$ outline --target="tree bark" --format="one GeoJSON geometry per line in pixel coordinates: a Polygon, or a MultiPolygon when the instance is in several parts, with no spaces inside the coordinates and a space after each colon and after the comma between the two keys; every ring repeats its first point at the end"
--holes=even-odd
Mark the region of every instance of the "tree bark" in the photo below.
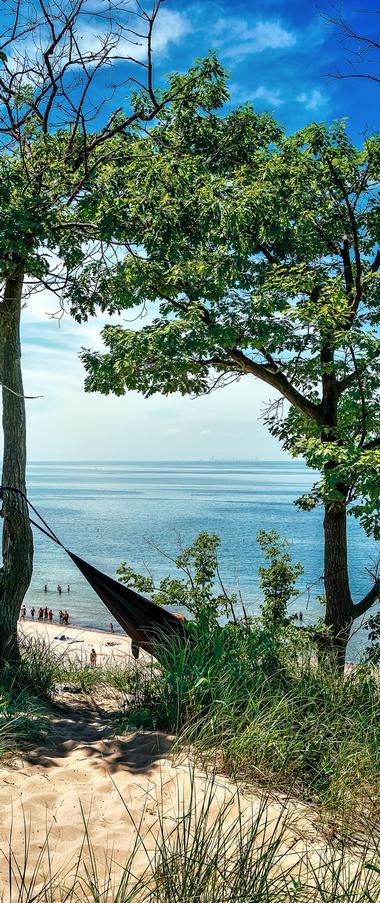
{"type": "MultiPolygon", "coordinates": [[[[335,663],[340,669],[344,669],[346,649],[353,617],[353,604],[350,591],[348,567],[347,538],[347,487],[338,483],[335,488],[341,497],[335,500],[326,500],[324,508],[324,578],[326,603],[325,624],[329,629],[329,638],[323,648],[324,652],[329,651],[335,663]]],[[[321,350],[323,428],[321,436],[322,442],[339,442],[337,435],[339,391],[334,366],[334,349],[330,344],[329,339],[326,335],[321,350]]],[[[325,464],[326,472],[335,470],[336,463],[333,459],[325,464]]]]}
{"type": "MultiPolygon", "coordinates": [[[[21,364],[20,327],[21,302],[24,274],[21,269],[6,280],[3,299],[0,303],[0,381],[2,385],[2,417],[4,444],[2,476],[2,485],[14,487],[26,493],[26,423],[21,364]]],[[[33,563],[33,539],[26,502],[15,493],[4,492],[2,515],[4,519],[2,549],[3,566],[0,571],[0,668],[14,665],[20,659],[17,637],[17,624],[20,608],[31,580],[33,563]]]]}
{"type": "Polygon", "coordinates": [[[341,503],[325,505],[324,528],[324,576],[326,603],[325,624],[330,630],[331,641],[327,644],[336,659],[336,663],[340,668],[344,667],[346,649],[353,618],[353,604],[350,590],[348,568],[347,539],[347,515],[345,501],[341,503]]]}

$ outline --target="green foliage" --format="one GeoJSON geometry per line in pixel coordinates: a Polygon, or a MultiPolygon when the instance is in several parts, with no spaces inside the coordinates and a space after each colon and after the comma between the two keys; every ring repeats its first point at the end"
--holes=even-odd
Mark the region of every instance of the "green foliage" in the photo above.
{"type": "MultiPolygon", "coordinates": [[[[170,106],[146,138],[129,146],[129,157],[108,184],[99,183],[105,210],[117,210],[119,234],[137,250],[117,262],[112,274],[93,263],[93,290],[108,298],[117,290],[125,308],[150,306],[153,317],[138,329],[107,325],[103,331],[106,353],[84,352],[88,390],[120,395],[130,388],[148,396],[157,393],[203,394],[238,377],[254,376],[273,388],[290,406],[269,405],[264,418],[271,432],[292,456],[302,456],[309,466],[322,474],[310,495],[299,502],[306,510],[317,504],[345,506],[371,535],[379,536],[379,505],[380,441],[378,412],[380,400],[379,342],[380,136],[368,136],[359,148],[350,139],[344,122],[335,122],[329,127],[316,122],[288,136],[268,114],[259,114],[248,105],[222,115],[190,106],[170,106]]],[[[91,274],[87,273],[85,297],[91,303],[91,274]]],[[[75,301],[80,311],[82,301],[79,294],[75,301]]]]}
{"type": "Polygon", "coordinates": [[[220,615],[229,611],[236,601],[236,597],[227,595],[220,578],[218,565],[217,550],[221,542],[217,535],[202,532],[197,537],[193,544],[182,549],[173,562],[176,568],[184,573],[185,578],[164,577],[156,588],[153,578],[139,574],[122,562],[117,571],[119,581],[143,593],[150,593],[153,602],[160,605],[179,606],[186,609],[196,620],[210,630],[215,629],[220,615]],[[218,582],[222,591],[217,595],[214,588],[218,582]]]}
{"type": "Polygon", "coordinates": [[[259,566],[260,586],[263,591],[264,601],[261,607],[261,617],[265,627],[275,629],[290,623],[287,614],[287,607],[291,599],[297,596],[299,592],[295,586],[297,578],[304,572],[301,563],[292,564],[289,550],[289,544],[286,540],[282,540],[279,533],[275,530],[268,532],[261,530],[256,537],[265,558],[268,562],[268,567],[259,566]]]}
{"type": "Polygon", "coordinates": [[[44,742],[49,731],[49,723],[36,699],[32,697],[28,690],[17,691],[8,687],[0,687],[0,760],[8,760],[17,753],[28,750],[44,742]]]}
{"type": "MultiPolygon", "coordinates": [[[[21,262],[28,279],[54,287],[77,319],[85,319],[95,314],[98,307],[111,313],[125,308],[125,292],[114,271],[115,256],[128,256],[130,248],[128,237],[124,245],[120,227],[125,209],[135,207],[135,199],[127,193],[122,199],[116,196],[112,210],[107,202],[117,184],[117,171],[129,157],[133,147],[132,160],[144,154],[138,117],[128,128],[129,112],[124,109],[110,116],[111,129],[93,130],[93,105],[88,118],[86,91],[83,97],[83,130],[76,115],[75,105],[66,109],[66,121],[59,103],[60,91],[68,87],[54,85],[49,115],[45,121],[44,90],[40,96],[37,85],[24,84],[17,79],[10,92],[8,114],[18,123],[17,140],[11,129],[9,148],[0,155],[0,281],[11,277],[21,262]],[[60,126],[53,123],[57,104],[60,126]],[[57,276],[57,259],[60,265],[60,277],[57,276]],[[109,292],[104,290],[109,278],[109,292]],[[107,185],[107,199],[103,194],[107,185]]],[[[185,123],[196,109],[200,116],[223,103],[227,96],[224,73],[215,56],[211,54],[205,59],[200,60],[186,73],[169,75],[166,85],[157,96],[162,106],[160,117],[165,120],[165,105],[171,101],[185,123]]],[[[154,110],[146,92],[142,89],[125,100],[140,117],[153,118],[154,110]]],[[[0,61],[6,61],[6,55],[1,53],[0,61]]]]}

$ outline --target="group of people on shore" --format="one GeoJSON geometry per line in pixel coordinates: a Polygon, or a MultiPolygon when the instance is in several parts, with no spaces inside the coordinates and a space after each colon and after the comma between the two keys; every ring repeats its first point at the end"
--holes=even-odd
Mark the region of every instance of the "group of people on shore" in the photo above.
{"type": "MultiPolygon", "coordinates": [[[[41,606],[38,610],[37,621],[43,621],[41,620],[52,622],[54,618],[54,613],[51,608],[41,606]]],[[[69,621],[69,612],[61,610],[59,612],[59,623],[62,624],[68,625],[69,621]]],[[[23,605],[20,612],[20,620],[24,621],[26,618],[26,607],[27,606],[23,605]]],[[[34,606],[30,610],[30,616],[33,621],[35,619],[36,611],[34,606]]]]}

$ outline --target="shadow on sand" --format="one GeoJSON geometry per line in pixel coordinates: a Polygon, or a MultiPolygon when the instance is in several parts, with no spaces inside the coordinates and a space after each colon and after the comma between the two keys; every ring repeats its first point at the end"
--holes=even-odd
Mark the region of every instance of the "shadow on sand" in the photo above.
{"type": "Polygon", "coordinates": [[[92,766],[111,775],[123,769],[133,773],[140,773],[151,770],[159,760],[169,754],[173,744],[173,737],[157,732],[135,732],[122,737],[115,737],[115,718],[118,713],[106,710],[99,705],[84,703],[77,698],[72,702],[61,702],[51,707],[50,716],[52,731],[46,746],[34,749],[24,756],[29,764],[43,768],[52,768],[63,763],[58,761],[76,751],[89,760],[92,766]]]}

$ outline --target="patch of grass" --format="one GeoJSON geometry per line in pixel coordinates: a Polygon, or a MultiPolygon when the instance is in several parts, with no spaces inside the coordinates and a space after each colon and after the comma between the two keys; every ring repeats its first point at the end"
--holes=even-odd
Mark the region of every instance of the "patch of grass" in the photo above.
{"type": "Polygon", "coordinates": [[[20,641],[21,661],[13,678],[14,683],[27,689],[31,692],[41,695],[49,695],[53,689],[61,666],[60,657],[53,652],[49,642],[42,638],[38,637],[31,637],[24,635],[20,641]]]}
{"type": "Polygon", "coordinates": [[[15,692],[0,688],[0,760],[9,760],[17,753],[29,750],[44,742],[49,731],[49,723],[35,699],[33,699],[27,691],[15,692]]]}
{"type": "MultiPolygon", "coordinates": [[[[171,642],[160,651],[160,667],[139,691],[140,709],[149,713],[157,728],[177,733],[180,743],[187,744],[204,757],[218,755],[218,761],[231,777],[282,789],[291,787],[293,792],[309,801],[317,801],[340,815],[361,812],[374,818],[380,816],[380,681],[378,672],[361,665],[344,680],[332,670],[319,670],[310,654],[297,652],[286,639],[277,640],[254,626],[230,625],[207,635],[199,633],[194,625],[192,643],[171,642]]],[[[129,715],[134,716],[139,707],[131,696],[129,715]]]]}

